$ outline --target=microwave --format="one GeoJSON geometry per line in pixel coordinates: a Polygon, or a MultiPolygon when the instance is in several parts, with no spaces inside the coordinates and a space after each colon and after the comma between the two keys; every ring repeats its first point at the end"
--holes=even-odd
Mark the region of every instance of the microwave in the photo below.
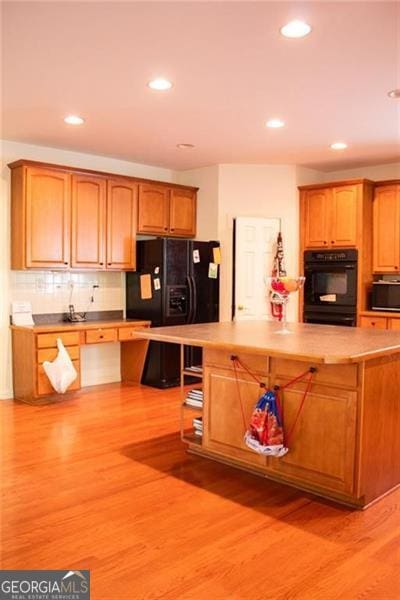
{"type": "Polygon", "coordinates": [[[400,311],[400,280],[396,281],[379,281],[373,282],[372,295],[372,310],[396,311],[400,311]]]}

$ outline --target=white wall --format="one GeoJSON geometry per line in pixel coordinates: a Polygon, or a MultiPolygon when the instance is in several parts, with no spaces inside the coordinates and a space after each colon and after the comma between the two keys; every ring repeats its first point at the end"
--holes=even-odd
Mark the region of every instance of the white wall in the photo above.
{"type": "Polygon", "coordinates": [[[385,164],[362,167],[324,173],[324,181],[333,181],[357,178],[363,178],[370,179],[374,181],[378,181],[394,179],[400,179],[400,162],[385,164]]]}
{"type": "MultiPolygon", "coordinates": [[[[222,255],[221,274],[220,317],[222,321],[231,320],[232,300],[232,248],[233,218],[240,216],[272,218],[280,218],[285,252],[286,267],[289,274],[294,275],[298,274],[299,218],[296,167],[285,165],[248,165],[226,164],[219,167],[219,238],[221,242],[222,255]]],[[[288,308],[288,320],[297,320],[297,299],[295,294],[288,308]]]]}
{"type": "MultiPolygon", "coordinates": [[[[0,192],[1,196],[0,209],[0,392],[0,399],[12,397],[11,356],[11,348],[9,328],[9,313],[11,299],[22,299],[31,300],[35,313],[61,312],[68,301],[69,293],[69,280],[74,280],[76,284],[74,299],[79,309],[84,310],[91,283],[98,283],[100,287],[95,294],[97,299],[92,310],[106,310],[123,309],[125,304],[124,275],[112,273],[56,274],[49,272],[11,272],[9,251],[10,243],[10,171],[6,164],[22,158],[59,164],[165,181],[174,181],[174,174],[171,170],[123,161],[110,158],[2,140],[0,192]]],[[[119,344],[108,344],[82,348],[82,382],[86,385],[118,381],[120,372],[119,351],[119,344]]]]}

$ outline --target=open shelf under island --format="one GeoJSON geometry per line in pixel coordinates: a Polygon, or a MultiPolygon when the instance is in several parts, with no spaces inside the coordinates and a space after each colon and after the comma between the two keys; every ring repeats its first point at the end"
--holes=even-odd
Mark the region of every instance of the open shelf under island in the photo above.
{"type": "MultiPolygon", "coordinates": [[[[249,321],[233,323],[212,323],[148,329],[133,334],[146,339],[203,347],[203,436],[199,439],[185,438],[190,452],[246,470],[358,508],[365,507],[400,485],[400,332],[301,324],[291,324],[291,335],[278,335],[279,323],[249,321]],[[231,358],[233,354],[268,387],[283,385],[310,367],[316,367],[314,378],[287,454],[281,458],[258,455],[244,444],[244,430],[238,394],[238,380],[241,400],[248,423],[256,402],[262,392],[259,385],[246,370],[239,366],[236,378],[231,358]]],[[[295,418],[306,387],[305,382],[298,382],[282,393],[282,409],[285,430],[289,429],[295,418]]]]}

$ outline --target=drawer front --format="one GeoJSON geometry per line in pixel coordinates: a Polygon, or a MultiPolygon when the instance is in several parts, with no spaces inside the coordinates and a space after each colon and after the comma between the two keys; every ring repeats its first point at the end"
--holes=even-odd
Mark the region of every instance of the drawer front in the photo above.
{"type": "Polygon", "coordinates": [[[149,326],[141,326],[139,327],[122,327],[118,329],[118,338],[120,341],[124,341],[132,339],[133,335],[141,329],[147,328],[149,326]]]}
{"type": "Polygon", "coordinates": [[[57,338],[60,338],[65,346],[72,346],[79,345],[79,332],[58,332],[60,333],[55,333],[37,334],[37,348],[57,348],[57,338]]]}
{"type": "Polygon", "coordinates": [[[384,317],[372,317],[362,316],[360,320],[360,323],[361,327],[368,328],[383,329],[387,329],[387,324],[388,326],[387,319],[384,317]]]}
{"type": "Polygon", "coordinates": [[[99,329],[91,330],[86,331],[86,343],[89,344],[101,343],[110,342],[115,342],[118,338],[117,333],[117,329],[103,329],[99,329]]]}
{"type": "Polygon", "coordinates": [[[400,318],[393,318],[389,319],[389,329],[396,330],[400,330],[400,318]]]}
{"type": "MultiPolygon", "coordinates": [[[[220,368],[233,370],[233,363],[231,359],[232,353],[227,352],[227,351],[204,348],[203,353],[203,362],[204,366],[214,366],[220,368]]],[[[238,359],[243,363],[243,365],[252,371],[265,376],[269,371],[269,360],[268,356],[256,355],[249,355],[240,351],[237,355],[238,359]]],[[[243,372],[242,367],[238,366],[238,371],[243,372]]]]}
{"type": "MultiPolygon", "coordinates": [[[[38,349],[38,357],[37,361],[40,365],[45,361],[53,361],[56,357],[58,353],[58,348],[49,348],[45,349],[38,349]]],[[[71,360],[79,360],[80,356],[80,350],[79,346],[72,346],[66,348],[71,360]]]]}
{"type": "MultiPolygon", "coordinates": [[[[52,386],[46,374],[42,365],[39,365],[37,369],[37,395],[48,395],[57,394],[57,393],[52,386]]],[[[73,361],[74,366],[77,371],[78,375],[77,379],[69,386],[68,391],[76,390],[80,388],[80,361],[73,361]]]]}
{"type": "Polygon", "coordinates": [[[271,358],[271,365],[272,381],[276,381],[277,377],[284,377],[291,380],[303,373],[311,366],[315,366],[317,370],[312,378],[315,383],[337,385],[348,388],[356,388],[358,381],[358,369],[357,365],[326,365],[318,364],[312,365],[311,363],[287,359],[271,358]]]}

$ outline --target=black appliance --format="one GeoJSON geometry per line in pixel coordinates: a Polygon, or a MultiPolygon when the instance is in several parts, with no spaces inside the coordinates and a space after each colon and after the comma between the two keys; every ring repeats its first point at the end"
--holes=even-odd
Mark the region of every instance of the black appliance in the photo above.
{"type": "Polygon", "coordinates": [[[305,251],[304,256],[304,274],[306,278],[304,288],[304,323],[314,323],[352,326],[356,326],[357,292],[357,265],[358,255],[357,250],[339,249],[333,251],[305,251]]]}
{"type": "MultiPolygon", "coordinates": [[[[219,320],[219,269],[217,279],[209,278],[209,264],[214,261],[214,248],[219,247],[219,242],[211,241],[207,242],[164,238],[137,241],[137,271],[126,273],[126,317],[152,320],[152,326],[164,326],[197,323],[215,322],[219,320]],[[141,299],[140,277],[147,274],[151,275],[152,299],[141,299]]],[[[172,387],[180,384],[180,347],[176,344],[151,341],[143,373],[142,383],[160,388],[172,387]]],[[[202,348],[186,347],[185,367],[202,365],[202,348]]]]}
{"type": "Polygon", "coordinates": [[[398,312],[400,311],[400,280],[380,280],[373,282],[371,308],[374,310],[380,310],[398,312]]]}

